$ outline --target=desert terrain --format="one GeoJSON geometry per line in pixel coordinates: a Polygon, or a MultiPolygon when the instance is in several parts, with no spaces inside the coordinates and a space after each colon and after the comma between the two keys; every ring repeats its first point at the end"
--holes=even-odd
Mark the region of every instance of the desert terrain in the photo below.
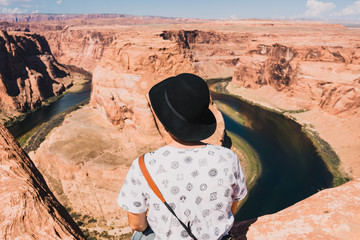
{"type": "MultiPolygon", "coordinates": [[[[259,105],[280,112],[302,124],[310,134],[315,134],[328,143],[340,159],[340,164],[334,164],[324,159],[334,172],[349,179],[360,177],[360,130],[359,119],[360,91],[359,73],[360,46],[357,40],[360,36],[360,29],[349,29],[343,26],[314,22],[297,22],[254,20],[234,21],[179,21],[137,22],[133,19],[125,24],[123,19],[114,19],[111,24],[103,19],[88,19],[71,24],[71,20],[56,22],[39,22],[19,25],[44,36],[48,42],[52,53],[60,64],[81,67],[93,74],[90,104],[68,115],[62,125],[52,131],[38,149],[28,154],[43,175],[51,190],[87,233],[100,238],[115,238],[127,233],[125,212],[116,205],[115,200],[132,160],[141,154],[165,144],[166,138],[151,112],[146,95],[151,86],[165,78],[183,72],[195,73],[206,79],[231,77],[232,81],[225,86],[224,92],[235,95],[259,105]]],[[[355,239],[356,233],[356,212],[359,206],[349,201],[349,195],[359,199],[359,185],[357,179],[345,185],[317,194],[279,213],[257,219],[250,227],[248,239],[269,239],[270,234],[281,232],[283,222],[294,219],[302,222],[298,232],[291,232],[291,239],[307,235],[307,239],[315,239],[326,231],[328,239],[335,239],[348,232],[348,239],[355,239]],[[339,201],[337,209],[324,209],[313,215],[312,208],[327,202],[328,198],[343,195],[339,201]],[[332,215],[331,221],[321,221],[318,226],[310,229],[316,219],[328,219],[328,212],[332,215]],[[338,220],[343,224],[340,230],[331,230],[338,220]],[[304,209],[303,215],[297,216],[298,209],[304,209]],[[269,234],[260,236],[259,230],[269,234]],[[302,235],[304,227],[309,230],[302,235]],[[271,225],[275,220],[278,225],[271,225]]],[[[209,142],[218,143],[223,139],[224,125],[215,105],[214,110],[220,122],[216,135],[209,142]]]]}

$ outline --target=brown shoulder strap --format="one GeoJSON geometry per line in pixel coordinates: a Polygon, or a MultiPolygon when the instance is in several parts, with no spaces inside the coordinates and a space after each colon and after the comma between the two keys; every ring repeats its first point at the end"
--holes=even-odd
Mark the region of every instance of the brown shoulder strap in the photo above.
{"type": "Polygon", "coordinates": [[[160,200],[161,200],[164,204],[165,200],[160,191],[154,182],[149,173],[145,165],[144,159],[144,155],[142,155],[139,159],[139,165],[142,172],[144,176],[150,187],[160,200]]]}

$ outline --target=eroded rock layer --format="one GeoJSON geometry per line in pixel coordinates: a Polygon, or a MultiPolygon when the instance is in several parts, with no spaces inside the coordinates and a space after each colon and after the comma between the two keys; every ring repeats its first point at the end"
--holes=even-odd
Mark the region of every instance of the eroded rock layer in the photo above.
{"type": "Polygon", "coordinates": [[[42,175],[37,169],[26,153],[20,148],[18,144],[4,126],[0,124],[0,222],[0,238],[5,239],[85,239],[79,228],[62,205],[57,200],[48,187],[42,175]]]}
{"type": "Polygon", "coordinates": [[[56,61],[51,53],[49,46],[45,38],[37,34],[23,33],[0,31],[0,110],[3,115],[16,115],[17,112],[25,112],[41,105],[42,101],[52,96],[60,94],[71,85],[71,81],[65,68],[56,61]]]}
{"type": "Polygon", "coordinates": [[[207,30],[166,30],[159,35],[165,40],[169,40],[177,43],[179,46],[185,58],[189,60],[196,71],[203,77],[208,79],[215,78],[222,78],[231,77],[240,57],[244,54],[246,48],[246,44],[251,36],[251,34],[234,32],[207,30]]]}
{"type": "Polygon", "coordinates": [[[60,31],[45,32],[44,34],[48,41],[52,52],[58,61],[64,64],[80,67],[88,71],[93,72],[103,55],[105,48],[111,44],[116,37],[117,33],[115,30],[109,30],[91,29],[87,30],[67,27],[60,31]]]}

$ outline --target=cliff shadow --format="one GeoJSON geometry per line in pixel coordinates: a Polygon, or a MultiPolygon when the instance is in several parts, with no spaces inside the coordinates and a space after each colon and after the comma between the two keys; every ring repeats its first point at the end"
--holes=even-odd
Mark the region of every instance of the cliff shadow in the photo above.
{"type": "Polygon", "coordinates": [[[236,240],[247,240],[247,239],[246,235],[251,225],[256,222],[258,218],[254,218],[252,219],[239,222],[235,222],[231,230],[231,232],[236,240]]]}
{"type": "Polygon", "coordinates": [[[221,140],[222,144],[220,144],[224,147],[228,148],[229,150],[232,146],[232,141],[230,137],[228,135],[226,129],[224,132],[224,137],[222,141],[221,140]]]}

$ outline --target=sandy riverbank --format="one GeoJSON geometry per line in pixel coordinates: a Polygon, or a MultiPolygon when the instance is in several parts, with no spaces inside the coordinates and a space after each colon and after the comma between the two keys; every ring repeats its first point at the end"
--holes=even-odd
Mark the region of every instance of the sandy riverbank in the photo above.
{"type": "MultiPolygon", "coordinates": [[[[241,163],[241,165],[245,174],[247,186],[249,191],[253,187],[261,173],[261,163],[257,154],[255,150],[242,138],[236,134],[228,131],[227,133],[232,141],[232,150],[235,151],[239,158],[241,163]]],[[[246,125],[246,120],[235,110],[228,106],[217,101],[214,101],[219,109],[220,110],[235,121],[242,125],[246,125]]]]}

